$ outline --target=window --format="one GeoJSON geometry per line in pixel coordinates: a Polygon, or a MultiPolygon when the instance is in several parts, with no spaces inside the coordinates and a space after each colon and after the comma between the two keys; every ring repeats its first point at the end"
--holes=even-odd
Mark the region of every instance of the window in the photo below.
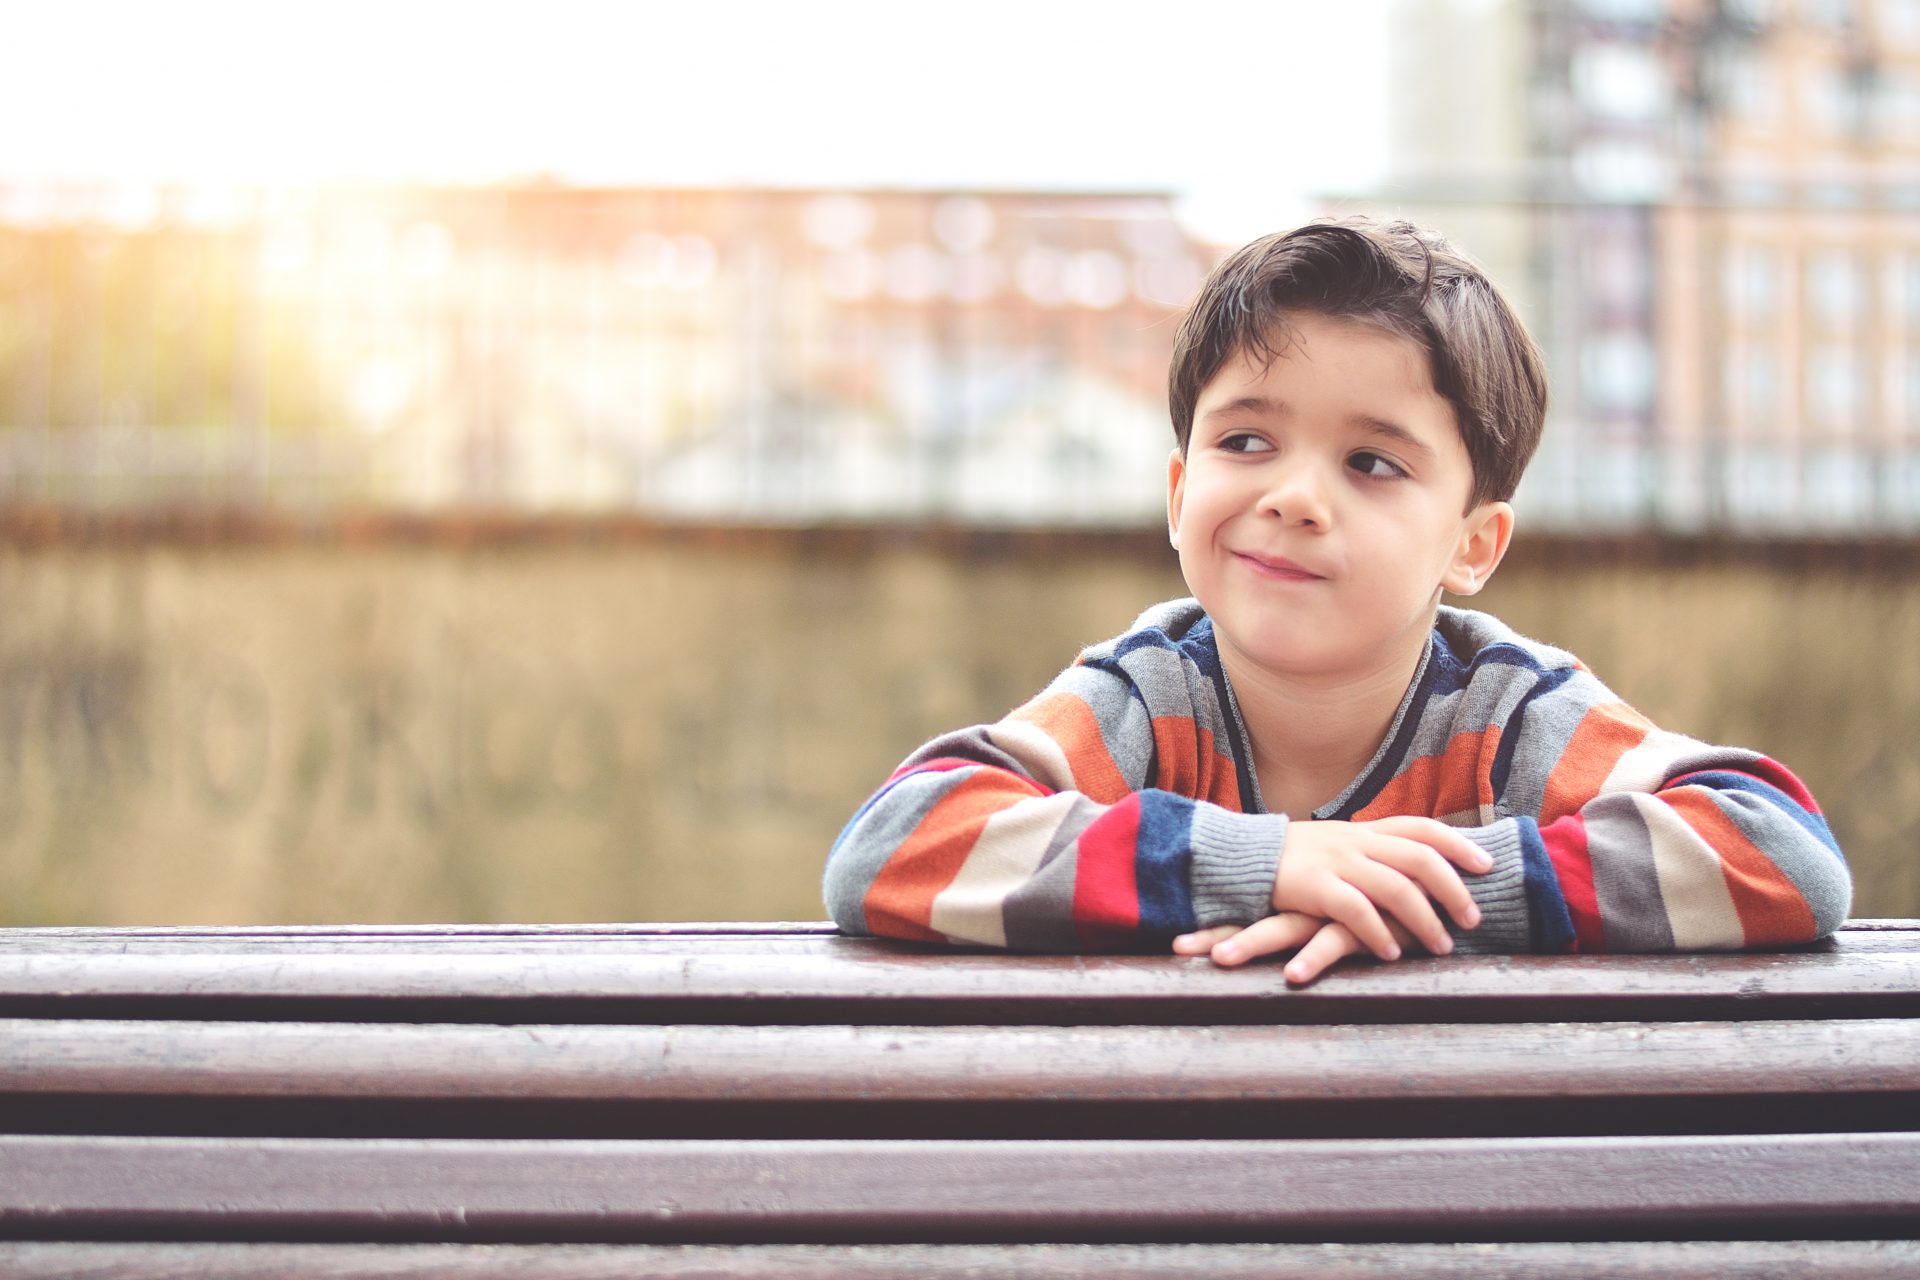
{"type": "Polygon", "coordinates": [[[1608,416],[1637,413],[1645,410],[1650,404],[1654,387],[1654,368],[1651,350],[1645,338],[1636,333],[1616,333],[1597,336],[1586,343],[1582,352],[1581,368],[1586,400],[1590,410],[1608,416]]]}
{"type": "Polygon", "coordinates": [[[1779,306],[1779,274],[1777,254],[1767,247],[1749,244],[1731,246],[1727,249],[1723,266],[1726,306],[1731,313],[1749,322],[1764,322],[1779,306]]]}
{"type": "Polygon", "coordinates": [[[1906,45],[1920,44],[1920,0],[1880,0],[1876,6],[1880,38],[1887,43],[1906,45]]]}
{"type": "Polygon", "coordinates": [[[1858,356],[1853,347],[1831,344],[1813,349],[1808,363],[1807,406],[1809,415],[1815,424],[1831,432],[1852,433],[1860,427],[1863,414],[1866,388],[1858,356]]]}
{"type": "Polygon", "coordinates": [[[1774,420],[1777,407],[1778,389],[1777,363],[1772,350],[1766,347],[1750,345],[1728,353],[1724,367],[1725,395],[1730,418],[1750,426],[1766,425],[1774,420]]]}
{"type": "Polygon", "coordinates": [[[1590,44],[1575,52],[1571,72],[1574,89],[1586,106],[1598,114],[1624,120],[1644,121],[1656,119],[1669,110],[1672,89],[1666,73],[1646,49],[1620,44],[1590,44]]]}
{"type": "Polygon", "coordinates": [[[1716,77],[1722,102],[1734,121],[1751,129],[1764,130],[1776,128],[1781,120],[1782,88],[1776,68],[1745,49],[1726,53],[1716,63],[1716,77]]]}
{"type": "Polygon", "coordinates": [[[1850,333],[1856,328],[1867,304],[1866,283],[1856,255],[1844,250],[1829,249],[1819,251],[1810,256],[1807,266],[1808,301],[1818,329],[1831,332],[1850,333]]]}

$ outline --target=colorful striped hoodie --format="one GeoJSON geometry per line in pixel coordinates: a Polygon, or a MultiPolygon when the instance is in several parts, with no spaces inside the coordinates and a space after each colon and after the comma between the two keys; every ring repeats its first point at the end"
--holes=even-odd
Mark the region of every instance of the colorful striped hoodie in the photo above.
{"type": "MultiPolygon", "coordinates": [[[[1088,649],[1039,696],[1000,721],[941,736],[917,750],[843,828],[826,863],[826,904],[843,931],[958,944],[1060,952],[1163,944],[1175,932],[1265,917],[1289,819],[1263,810],[1245,729],[1219,659],[1211,623],[1195,600],[1151,608],[1126,635],[1088,649]]],[[[1453,824],[1495,858],[1489,873],[1464,877],[1483,914],[1477,930],[1455,932],[1459,951],[1663,951],[1753,947],[1815,940],[1835,930],[1850,909],[1851,876],[1810,793],[1786,768],[1752,751],[1707,745],[1657,728],[1613,695],[1571,655],[1524,638],[1484,613],[1442,607],[1421,665],[1374,760],[1314,818],[1360,820],[1413,813],[1453,824]]]]}

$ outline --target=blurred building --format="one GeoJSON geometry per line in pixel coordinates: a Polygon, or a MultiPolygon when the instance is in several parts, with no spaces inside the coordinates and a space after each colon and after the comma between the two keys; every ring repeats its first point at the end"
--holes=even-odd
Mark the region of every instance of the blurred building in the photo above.
{"type": "Polygon", "coordinates": [[[86,506],[186,502],[639,511],[663,516],[758,521],[902,517],[1021,523],[1132,523],[1157,517],[1166,448],[1165,367],[1177,314],[1213,258],[1177,226],[1165,195],[753,190],[584,190],[538,185],[515,189],[253,192],[214,208],[186,192],[0,191],[0,500],[86,506]]]}
{"type": "Polygon", "coordinates": [[[1920,527],[1920,117],[1920,3],[1915,0],[1406,0],[1398,9],[1396,177],[1379,197],[1453,228],[1512,289],[1547,348],[1555,386],[1554,423],[1524,494],[1534,522],[1741,532],[1900,532],[1920,527]]]}

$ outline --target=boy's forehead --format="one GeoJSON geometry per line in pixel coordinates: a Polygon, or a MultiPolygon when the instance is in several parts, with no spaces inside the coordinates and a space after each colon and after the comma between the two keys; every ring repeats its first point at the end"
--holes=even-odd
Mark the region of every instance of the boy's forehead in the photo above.
{"type": "Polygon", "coordinates": [[[1439,395],[1430,353],[1420,342],[1385,324],[1365,318],[1334,316],[1313,312],[1284,313],[1272,326],[1229,351],[1201,389],[1200,399],[1205,400],[1225,387],[1264,379],[1280,362],[1336,358],[1364,351],[1374,355],[1390,355],[1394,364],[1402,365],[1408,384],[1402,389],[1439,395]]]}

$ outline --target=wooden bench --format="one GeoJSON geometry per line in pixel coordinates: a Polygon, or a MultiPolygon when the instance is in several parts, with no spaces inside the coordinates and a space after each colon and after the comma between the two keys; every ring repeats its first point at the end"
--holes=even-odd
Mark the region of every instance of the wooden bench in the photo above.
{"type": "Polygon", "coordinates": [[[840,938],[826,925],[203,929],[30,929],[0,932],[0,1273],[9,1276],[894,1276],[1708,1277],[1920,1275],[1920,922],[1868,921],[1794,954],[1466,959],[1346,965],[1314,987],[1289,991],[1274,965],[1229,972],[1166,956],[1014,957],[840,938]]]}

